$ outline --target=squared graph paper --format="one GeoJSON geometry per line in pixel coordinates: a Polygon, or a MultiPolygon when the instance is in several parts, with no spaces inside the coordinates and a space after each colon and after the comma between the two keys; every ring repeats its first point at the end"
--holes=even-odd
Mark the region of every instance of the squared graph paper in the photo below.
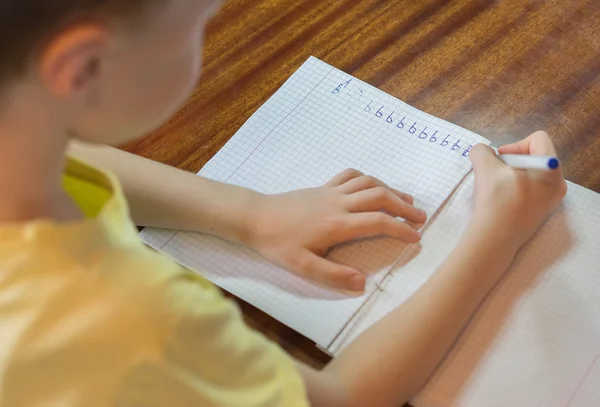
{"type": "MultiPolygon", "coordinates": [[[[569,182],[569,192],[561,207],[521,252],[511,268],[481,306],[456,344],[437,372],[413,403],[416,407],[503,407],[507,406],[584,407],[600,406],[600,293],[600,249],[598,232],[600,228],[600,195],[569,182]]],[[[383,285],[384,290],[365,305],[330,349],[335,354],[349,344],[358,334],[398,306],[419,289],[448,256],[464,232],[472,214],[473,177],[471,173],[424,234],[420,253],[415,247],[409,248],[383,285]]]]}
{"type": "MultiPolygon", "coordinates": [[[[418,110],[387,94],[315,58],[311,57],[244,125],[201,171],[199,175],[212,179],[250,188],[269,194],[322,185],[339,172],[351,167],[379,178],[393,187],[414,194],[417,205],[432,216],[471,169],[468,153],[471,145],[490,142],[471,132],[418,110]]],[[[397,240],[382,238],[360,241],[333,250],[330,256],[333,260],[356,267],[369,275],[365,295],[354,297],[321,288],[271,264],[256,253],[211,236],[194,233],[147,229],[140,235],[149,244],[228,291],[261,309],[324,347],[329,347],[345,325],[376,289],[376,283],[382,280],[407,246],[397,240]]]]}

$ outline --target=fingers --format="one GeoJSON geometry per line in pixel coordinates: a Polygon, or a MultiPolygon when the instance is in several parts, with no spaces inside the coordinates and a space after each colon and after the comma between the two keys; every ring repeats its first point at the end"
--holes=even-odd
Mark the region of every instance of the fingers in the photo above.
{"type": "Polygon", "coordinates": [[[357,170],[353,169],[347,169],[342,172],[338,174],[329,181],[325,186],[335,187],[344,184],[353,179],[360,177],[364,175],[363,173],[357,170]]]}
{"type": "Polygon", "coordinates": [[[362,174],[361,176],[355,177],[338,186],[342,192],[347,194],[351,194],[373,188],[382,187],[390,190],[394,194],[404,201],[412,205],[415,199],[410,195],[400,191],[391,188],[383,182],[374,177],[362,174]]]}
{"type": "Polygon", "coordinates": [[[547,132],[541,131],[537,131],[527,138],[531,139],[530,148],[530,155],[548,155],[555,156],[557,155],[555,147],[549,136],[547,132]]]}
{"type": "Polygon", "coordinates": [[[529,146],[530,142],[528,139],[524,139],[515,143],[504,145],[498,147],[498,152],[501,154],[529,154],[529,146]]]}
{"type": "Polygon", "coordinates": [[[407,220],[417,223],[421,223],[426,221],[426,213],[423,211],[407,203],[389,189],[381,186],[361,191],[347,196],[348,205],[347,208],[351,213],[364,212],[374,212],[383,210],[393,217],[401,217],[407,220]]]}
{"type": "Polygon", "coordinates": [[[519,154],[542,155],[556,156],[556,150],[548,134],[543,131],[537,131],[526,138],[516,143],[500,146],[498,150],[500,154],[519,154]]]}
{"type": "Polygon", "coordinates": [[[387,186],[381,181],[371,176],[362,175],[346,182],[339,187],[341,191],[347,194],[351,194],[357,192],[367,189],[374,188],[380,186],[387,186]]]}
{"type": "Polygon", "coordinates": [[[337,232],[340,237],[339,241],[347,241],[357,239],[384,235],[402,240],[409,243],[418,243],[421,239],[421,234],[416,230],[407,224],[393,217],[381,212],[364,212],[366,213],[349,214],[345,219],[343,224],[337,232]]]}
{"type": "Polygon", "coordinates": [[[482,144],[478,144],[473,147],[469,155],[471,161],[475,172],[478,173],[488,170],[503,167],[504,165],[497,157],[493,149],[486,145],[482,144]]]}
{"type": "Polygon", "coordinates": [[[297,271],[299,275],[307,279],[311,280],[329,287],[354,291],[360,291],[364,290],[366,279],[365,275],[351,267],[335,263],[306,250],[301,256],[300,265],[297,271]]]}
{"type": "Polygon", "coordinates": [[[391,188],[387,187],[391,192],[402,200],[410,205],[414,205],[414,198],[409,194],[399,191],[395,189],[391,188]]]}
{"type": "Polygon", "coordinates": [[[391,192],[405,202],[410,205],[414,205],[414,199],[411,195],[397,190],[392,188],[387,187],[391,192]]]}

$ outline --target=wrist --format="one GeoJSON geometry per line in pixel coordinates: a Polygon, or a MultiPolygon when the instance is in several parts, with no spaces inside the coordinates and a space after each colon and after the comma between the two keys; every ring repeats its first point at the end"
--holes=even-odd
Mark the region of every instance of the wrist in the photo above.
{"type": "Polygon", "coordinates": [[[250,189],[194,176],[193,182],[189,184],[187,194],[189,198],[186,203],[187,210],[180,211],[180,213],[187,213],[187,217],[190,221],[185,229],[213,235],[237,244],[249,246],[253,239],[257,229],[255,218],[262,194],[250,189]]]}
{"type": "Polygon", "coordinates": [[[267,196],[253,190],[248,189],[244,191],[244,197],[241,199],[233,210],[232,219],[234,235],[230,240],[240,244],[254,249],[260,239],[261,224],[263,219],[262,215],[265,200],[267,196]]]}
{"type": "Polygon", "coordinates": [[[498,257],[512,260],[516,255],[521,246],[516,238],[502,228],[489,225],[483,225],[480,223],[472,222],[467,229],[461,240],[460,246],[466,248],[466,250],[475,251],[479,253],[485,253],[493,257],[498,257]]]}
{"type": "Polygon", "coordinates": [[[437,278],[444,280],[446,285],[450,284],[456,289],[463,290],[467,293],[476,293],[485,294],[493,287],[511,265],[517,252],[513,245],[507,244],[493,236],[489,236],[479,229],[471,226],[465,233],[442,267],[437,271],[437,278]]]}

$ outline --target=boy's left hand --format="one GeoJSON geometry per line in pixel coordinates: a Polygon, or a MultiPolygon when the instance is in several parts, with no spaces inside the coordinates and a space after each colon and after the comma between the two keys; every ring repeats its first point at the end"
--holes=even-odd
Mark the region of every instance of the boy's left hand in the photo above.
{"type": "Polygon", "coordinates": [[[340,243],[356,239],[380,235],[387,235],[408,242],[418,242],[421,236],[419,232],[397,217],[419,224],[426,220],[426,214],[413,206],[413,198],[408,194],[392,189],[379,180],[355,170],[346,170],[321,187],[295,191],[283,194],[262,196],[253,210],[248,244],[267,258],[292,272],[308,279],[334,288],[356,291],[364,290],[366,278],[363,273],[349,266],[335,263],[324,258],[330,248],[340,243]]]}

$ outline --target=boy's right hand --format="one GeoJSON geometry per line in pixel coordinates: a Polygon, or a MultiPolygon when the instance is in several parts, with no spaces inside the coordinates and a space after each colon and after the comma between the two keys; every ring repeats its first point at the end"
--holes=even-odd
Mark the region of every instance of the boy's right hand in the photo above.
{"type": "MultiPolygon", "coordinates": [[[[526,243],[559,205],[567,190],[567,185],[560,168],[553,171],[530,171],[514,169],[501,162],[490,147],[483,145],[477,145],[472,150],[470,155],[475,175],[475,211],[471,226],[481,238],[490,239],[503,247],[517,250],[526,243]]],[[[556,156],[555,148],[547,133],[540,131],[517,143],[499,147],[499,154],[522,154],[556,156]]]]}

